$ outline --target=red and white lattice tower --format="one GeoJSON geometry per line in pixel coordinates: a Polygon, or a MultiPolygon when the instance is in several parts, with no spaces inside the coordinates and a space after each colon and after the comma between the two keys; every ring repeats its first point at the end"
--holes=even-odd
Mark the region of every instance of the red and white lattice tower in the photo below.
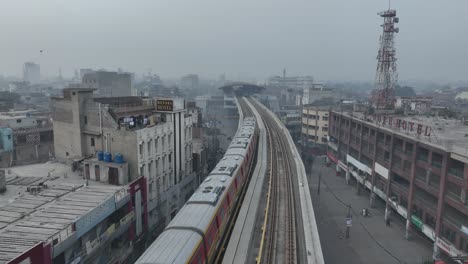
{"type": "Polygon", "coordinates": [[[399,22],[399,18],[396,15],[396,10],[392,9],[388,9],[388,10],[378,13],[384,20],[384,23],[382,24],[383,32],[380,38],[380,46],[377,57],[378,62],[376,72],[376,90],[373,91],[372,98],[374,106],[378,109],[393,109],[394,105],[394,89],[397,82],[398,74],[397,75],[396,51],[394,45],[394,34],[399,32],[399,29],[395,27],[395,24],[399,22]]]}

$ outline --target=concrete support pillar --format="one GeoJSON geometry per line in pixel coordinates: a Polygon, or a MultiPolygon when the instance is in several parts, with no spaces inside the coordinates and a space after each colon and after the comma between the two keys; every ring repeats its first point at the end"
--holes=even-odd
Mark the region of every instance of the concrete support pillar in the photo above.
{"type": "Polygon", "coordinates": [[[410,219],[407,219],[406,224],[405,235],[405,239],[409,240],[410,239],[411,227],[411,223],[410,219]]]}
{"type": "MultiPolygon", "coordinates": [[[[433,247],[433,260],[438,260],[440,255],[440,252],[438,247],[437,246],[436,242],[434,242],[433,247]]],[[[437,241],[437,236],[436,239],[437,241]]]]}
{"type": "Polygon", "coordinates": [[[336,166],[336,176],[339,176],[340,174],[340,168],[338,164],[336,166]]]}
{"type": "MultiPolygon", "coordinates": [[[[375,198],[376,194],[372,191],[374,190],[371,190],[369,202],[369,206],[372,208],[374,208],[375,204],[375,200],[376,196],[375,198]]],[[[372,187],[373,189],[373,186],[372,187]]]]}
{"type": "Polygon", "coordinates": [[[349,170],[347,170],[345,176],[345,180],[346,184],[349,184],[350,180],[350,174],[349,170]]]}
{"type": "Polygon", "coordinates": [[[390,217],[390,212],[391,214],[390,208],[387,206],[385,209],[384,217],[384,221],[386,222],[389,221],[390,217]]]}

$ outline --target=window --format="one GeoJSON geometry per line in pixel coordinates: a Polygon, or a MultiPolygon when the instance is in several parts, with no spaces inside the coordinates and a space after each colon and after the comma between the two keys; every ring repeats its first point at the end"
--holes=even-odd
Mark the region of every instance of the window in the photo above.
{"type": "Polygon", "coordinates": [[[87,116],[84,116],[84,123],[87,124],[87,116]]]}
{"type": "Polygon", "coordinates": [[[69,153],[67,151],[66,154],[67,158],[69,155],[69,153]]]}
{"type": "Polygon", "coordinates": [[[173,155],[169,154],[168,159],[169,163],[171,163],[171,156],[173,155]]]}
{"type": "Polygon", "coordinates": [[[95,146],[95,139],[93,138],[89,139],[91,140],[91,146],[95,146]]]}
{"type": "Polygon", "coordinates": [[[8,139],[11,140],[11,135],[8,135],[8,139]]]}
{"type": "Polygon", "coordinates": [[[151,141],[148,141],[147,144],[147,154],[150,155],[151,155],[151,141]]]}
{"type": "Polygon", "coordinates": [[[328,121],[328,116],[323,116],[322,119],[324,121],[328,121]]]}
{"type": "Polygon", "coordinates": [[[17,119],[16,122],[17,123],[21,123],[23,121],[21,119],[17,119]]]}
{"type": "Polygon", "coordinates": [[[159,138],[157,138],[156,137],[155,142],[154,152],[157,153],[158,149],[158,144],[159,138]]]}
{"type": "Polygon", "coordinates": [[[139,154],[142,155],[143,155],[143,144],[140,144],[139,147],[139,154]]]}
{"type": "Polygon", "coordinates": [[[322,127],[322,131],[328,131],[328,127],[322,127]]]}

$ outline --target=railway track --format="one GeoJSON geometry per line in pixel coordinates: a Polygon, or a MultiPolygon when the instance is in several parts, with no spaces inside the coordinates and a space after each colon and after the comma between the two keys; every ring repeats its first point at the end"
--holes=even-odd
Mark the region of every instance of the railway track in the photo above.
{"type": "Polygon", "coordinates": [[[293,178],[295,171],[292,165],[292,159],[290,152],[290,147],[283,133],[273,118],[262,108],[252,101],[259,113],[262,117],[267,129],[269,158],[268,156],[269,169],[267,172],[269,178],[267,200],[261,240],[257,263],[298,263],[297,255],[296,209],[293,178]]]}

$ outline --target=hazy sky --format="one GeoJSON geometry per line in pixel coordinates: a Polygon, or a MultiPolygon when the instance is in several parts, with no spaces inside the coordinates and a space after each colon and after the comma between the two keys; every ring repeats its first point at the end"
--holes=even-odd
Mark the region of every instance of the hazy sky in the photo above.
{"type": "MultiPolygon", "coordinates": [[[[225,72],[228,77],[246,73],[260,78],[280,73],[284,67],[289,75],[310,74],[321,80],[374,80],[381,19],[376,13],[388,7],[388,1],[382,0],[209,0],[166,1],[160,0],[135,0],[131,1],[109,0],[0,0],[0,74],[20,76],[23,63],[28,60],[40,63],[42,72],[48,75],[56,75],[60,66],[65,76],[71,76],[74,69],[89,68],[125,69],[139,74],[150,70],[164,77],[174,77],[189,73],[215,77],[225,72]]],[[[468,0],[393,0],[392,4],[400,18],[400,31],[396,39],[399,77],[403,80],[437,80],[441,81],[468,80],[468,0]]]]}

